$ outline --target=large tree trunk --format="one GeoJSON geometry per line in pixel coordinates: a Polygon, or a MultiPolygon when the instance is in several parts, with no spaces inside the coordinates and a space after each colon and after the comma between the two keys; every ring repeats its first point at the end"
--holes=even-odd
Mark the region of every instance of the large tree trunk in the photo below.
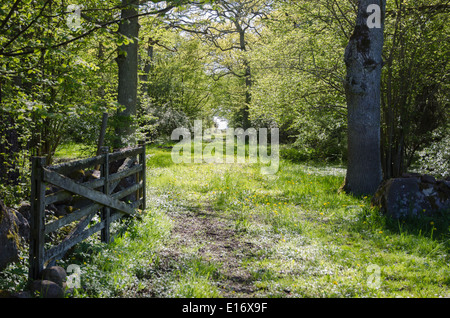
{"type": "Polygon", "coordinates": [[[133,42],[119,46],[119,51],[117,59],[118,67],[118,103],[125,108],[118,115],[119,122],[116,131],[119,143],[115,146],[124,146],[130,144],[134,144],[133,135],[135,131],[135,126],[132,121],[136,114],[138,82],[138,42],[139,28],[137,0],[122,0],[122,5],[127,6],[122,9],[121,15],[122,21],[119,27],[119,34],[126,37],[133,42]]]}
{"type": "MultiPolygon", "coordinates": [[[[243,63],[245,70],[245,103],[243,107],[240,111],[238,117],[239,115],[240,122],[244,130],[250,128],[251,124],[249,116],[249,109],[251,102],[251,89],[252,83],[251,74],[251,70],[249,61],[245,57],[243,63]]],[[[247,50],[246,45],[245,36],[245,32],[237,21],[235,23],[236,27],[239,32],[240,42],[240,50],[244,52],[247,50]]]]}
{"type": "Polygon", "coordinates": [[[380,105],[381,101],[380,94],[382,59],[385,0],[359,0],[356,26],[345,52],[345,61],[347,69],[347,75],[345,84],[348,112],[348,165],[344,190],[355,195],[374,194],[382,179],[381,157],[380,150],[380,105]],[[367,23],[369,15],[367,9],[370,4],[378,4],[381,9],[381,28],[369,28],[367,23]]]}

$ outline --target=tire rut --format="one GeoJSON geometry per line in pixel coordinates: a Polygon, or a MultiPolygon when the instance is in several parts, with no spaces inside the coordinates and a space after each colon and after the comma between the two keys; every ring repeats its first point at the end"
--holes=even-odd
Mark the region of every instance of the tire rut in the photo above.
{"type": "Polygon", "coordinates": [[[262,247],[257,246],[247,240],[236,232],[233,221],[219,216],[216,212],[209,208],[196,212],[178,213],[170,216],[174,218],[174,227],[172,233],[174,241],[174,246],[170,249],[178,255],[171,255],[174,257],[184,254],[183,250],[193,253],[205,261],[218,264],[219,271],[217,281],[222,296],[226,298],[240,297],[242,298],[253,297],[256,291],[253,285],[253,279],[251,273],[243,266],[243,261],[256,254],[262,247]]]}

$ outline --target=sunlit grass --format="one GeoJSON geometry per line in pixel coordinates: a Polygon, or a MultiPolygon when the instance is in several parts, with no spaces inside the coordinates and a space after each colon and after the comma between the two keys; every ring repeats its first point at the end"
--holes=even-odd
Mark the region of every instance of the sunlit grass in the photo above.
{"type": "Polygon", "coordinates": [[[55,152],[54,156],[56,160],[69,159],[79,159],[88,157],[94,155],[96,150],[94,146],[85,146],[81,144],[80,144],[72,142],[68,143],[64,143],[58,146],[55,152]]]}
{"type": "Polygon", "coordinates": [[[433,236],[432,228],[423,223],[413,225],[409,222],[397,224],[383,216],[370,205],[371,197],[354,197],[338,191],[343,182],[345,171],[342,167],[327,167],[299,165],[283,161],[276,175],[260,175],[259,164],[207,164],[177,165],[159,172],[157,167],[153,183],[160,193],[170,192],[171,198],[178,204],[186,205],[209,206],[215,211],[233,218],[236,230],[247,238],[256,242],[264,237],[272,242],[272,248],[257,259],[247,259],[246,266],[253,273],[255,286],[259,289],[258,295],[276,297],[436,297],[449,295],[448,240],[450,232],[442,221],[441,230],[433,236]],[[380,268],[380,284],[376,288],[367,283],[373,274],[370,270],[374,264],[380,268]]]}
{"type": "MultiPolygon", "coordinates": [[[[298,165],[283,160],[276,175],[261,175],[259,164],[173,164],[170,149],[149,146],[147,153],[147,186],[148,208],[143,219],[132,221],[126,232],[109,245],[100,244],[96,238],[82,243],[62,265],[81,264],[83,289],[77,297],[140,297],[222,297],[219,287],[221,264],[200,258],[196,251],[201,247],[180,248],[181,258],[168,261],[162,257],[164,249],[174,241],[171,233],[176,213],[197,213],[206,209],[230,221],[237,236],[264,248],[242,260],[241,266],[250,272],[256,297],[449,297],[450,271],[449,267],[450,233],[448,218],[396,221],[385,217],[370,205],[371,197],[354,197],[338,191],[344,179],[345,170],[341,167],[298,165]],[[376,268],[379,268],[379,285],[370,284],[376,268]]],[[[6,279],[17,280],[18,269],[6,279]]]]}

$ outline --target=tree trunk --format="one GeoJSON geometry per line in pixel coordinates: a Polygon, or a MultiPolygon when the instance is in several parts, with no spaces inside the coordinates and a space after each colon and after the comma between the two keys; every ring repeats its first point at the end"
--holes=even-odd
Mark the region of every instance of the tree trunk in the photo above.
{"type": "MultiPolygon", "coordinates": [[[[249,117],[249,109],[251,101],[251,87],[252,85],[250,64],[246,57],[245,58],[243,63],[245,68],[245,103],[242,110],[240,114],[242,126],[243,130],[250,128],[251,124],[249,117]]],[[[240,50],[244,52],[246,49],[245,32],[237,22],[235,24],[239,32],[240,38],[240,50]]]]}
{"type": "Polygon", "coordinates": [[[118,102],[124,109],[118,113],[118,118],[119,122],[116,131],[118,139],[116,146],[122,147],[130,144],[134,144],[133,135],[135,131],[135,127],[133,124],[133,118],[136,114],[138,82],[138,46],[139,24],[138,17],[137,0],[122,0],[122,4],[127,7],[122,9],[121,14],[122,21],[119,26],[119,34],[128,38],[130,42],[119,47],[119,51],[117,59],[118,67],[118,102]]]}
{"type": "Polygon", "coordinates": [[[384,39],[383,34],[384,24],[385,0],[359,0],[356,25],[345,52],[345,61],[347,69],[347,75],[345,83],[345,88],[347,100],[348,115],[348,165],[344,190],[355,195],[374,194],[382,179],[380,144],[380,107],[381,99],[380,92],[381,82],[382,52],[384,39]],[[367,23],[369,15],[367,9],[370,4],[377,4],[381,9],[381,27],[369,28],[367,23]]]}
{"type": "Polygon", "coordinates": [[[154,49],[153,43],[154,43],[152,38],[150,37],[148,41],[147,52],[147,56],[143,58],[144,62],[143,74],[141,75],[140,76],[141,88],[142,92],[147,93],[148,87],[148,82],[149,74],[151,71],[153,63],[154,49]]]}

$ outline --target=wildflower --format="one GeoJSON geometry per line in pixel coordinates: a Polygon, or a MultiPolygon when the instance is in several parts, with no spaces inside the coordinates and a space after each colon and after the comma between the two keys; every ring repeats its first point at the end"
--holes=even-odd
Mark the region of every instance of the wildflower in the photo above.
{"type": "Polygon", "coordinates": [[[382,234],[384,232],[380,230],[379,233],[380,234],[382,234]]]}
{"type": "Polygon", "coordinates": [[[321,211],[320,215],[324,215],[323,211],[322,213],[321,211]]]}
{"type": "Polygon", "coordinates": [[[337,281],[333,281],[333,284],[338,285],[337,281]]]}
{"type": "Polygon", "coordinates": [[[432,221],[431,220],[430,225],[434,225],[434,222],[432,221]]]}

